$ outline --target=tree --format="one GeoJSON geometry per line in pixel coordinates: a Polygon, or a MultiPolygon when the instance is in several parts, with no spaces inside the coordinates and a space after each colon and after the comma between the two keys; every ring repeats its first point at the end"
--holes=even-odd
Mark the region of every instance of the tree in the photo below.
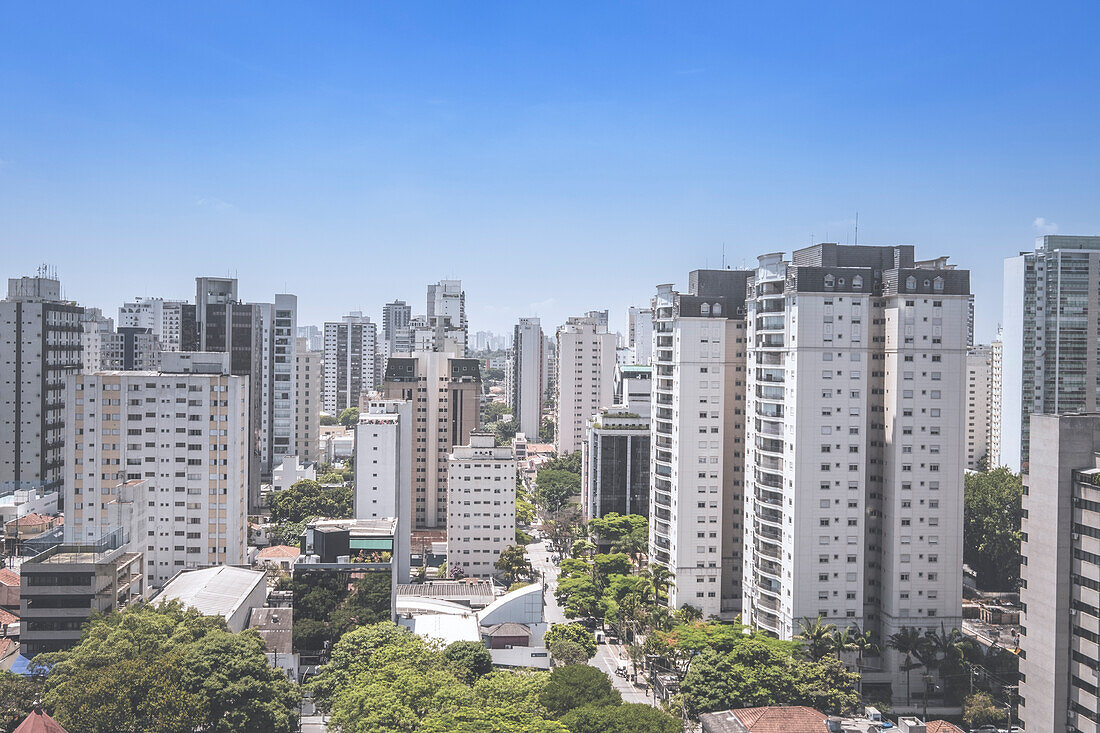
{"type": "Polygon", "coordinates": [[[833,653],[835,653],[837,659],[842,660],[843,654],[856,649],[851,631],[848,627],[843,629],[835,629],[830,640],[833,653]]]}
{"type": "Polygon", "coordinates": [[[491,671],[493,667],[492,659],[488,651],[482,643],[474,641],[457,641],[449,645],[444,651],[443,656],[449,662],[459,679],[468,682],[472,682],[491,671]]]}
{"type": "Polygon", "coordinates": [[[552,660],[560,665],[574,665],[585,664],[589,658],[585,650],[581,645],[571,641],[563,640],[558,640],[547,644],[552,660]]]}
{"type": "Polygon", "coordinates": [[[560,470],[575,474],[580,476],[582,468],[581,451],[574,451],[574,452],[556,456],[544,464],[543,467],[550,470],[560,470]]]}
{"type": "MultiPolygon", "coordinates": [[[[873,639],[871,632],[867,631],[863,631],[853,626],[851,630],[851,641],[853,648],[857,653],[857,670],[861,675],[864,666],[863,661],[866,656],[872,656],[878,654],[879,650],[873,639]]],[[[859,681],[858,690],[862,697],[862,676],[859,681]]]]}
{"type": "Polygon", "coordinates": [[[819,661],[830,653],[833,647],[832,636],[836,630],[835,625],[824,623],[820,616],[815,619],[803,618],[801,622],[801,631],[796,637],[799,641],[803,642],[806,653],[810,660],[819,661]]]}
{"type": "Polygon", "coordinates": [[[337,417],[329,414],[322,413],[320,416],[320,426],[330,426],[337,425],[339,422],[337,417]]]}
{"type": "Polygon", "coordinates": [[[998,726],[1007,724],[1007,710],[997,705],[992,696],[984,692],[977,692],[967,697],[964,702],[963,720],[969,728],[975,728],[986,724],[998,726]]]}
{"type": "Polygon", "coordinates": [[[512,407],[508,403],[502,402],[489,402],[485,408],[485,423],[491,423],[500,420],[503,416],[512,414],[512,407]]]}
{"type": "Polygon", "coordinates": [[[283,673],[269,666],[263,642],[256,632],[229,633],[221,617],[205,617],[174,602],[160,606],[136,606],[119,613],[93,616],[84,629],[80,643],[71,649],[39,656],[39,661],[52,666],[44,702],[61,724],[71,729],[95,733],[113,731],[207,731],[215,733],[260,729],[280,733],[296,730],[299,695],[283,673]]]}
{"type": "Polygon", "coordinates": [[[842,713],[854,708],[858,701],[854,688],[858,675],[847,671],[840,662],[828,655],[816,662],[796,658],[791,647],[783,647],[758,636],[737,639],[732,650],[725,653],[710,649],[703,651],[693,659],[681,685],[681,701],[691,716],[710,710],[775,705],[805,705],[830,713],[842,713]]]}
{"type": "Polygon", "coordinates": [[[544,417],[540,424],[538,440],[543,443],[552,443],[555,438],[555,434],[556,430],[554,421],[548,417],[544,417]]]}
{"type": "Polygon", "coordinates": [[[652,597],[655,603],[662,604],[667,601],[668,590],[675,585],[673,579],[673,574],[666,566],[658,564],[653,564],[640,574],[646,580],[650,587],[652,592],[652,597]]]}
{"type": "Polygon", "coordinates": [[[505,373],[503,369],[490,367],[485,370],[483,376],[486,381],[495,382],[502,382],[505,378],[505,373]]]}
{"type": "Polygon", "coordinates": [[[536,473],[536,485],[535,504],[545,513],[552,513],[559,510],[571,501],[572,497],[580,493],[580,476],[571,472],[557,469],[543,468],[536,473]]]}
{"type": "Polygon", "coordinates": [[[1018,587],[1019,581],[1022,502],[1023,489],[1021,477],[1003,466],[992,471],[981,473],[966,473],[964,484],[964,561],[976,572],[979,587],[990,590],[1011,591],[1018,587]]]}
{"type": "Polygon", "coordinates": [[[918,666],[913,660],[921,650],[924,643],[918,629],[911,627],[903,627],[900,631],[890,636],[888,642],[889,646],[905,656],[905,661],[903,668],[907,676],[907,705],[911,705],[911,670],[918,666]]]}
{"type": "MultiPolygon", "coordinates": [[[[287,522],[294,523],[303,522],[306,518],[321,516],[336,518],[349,517],[353,514],[354,491],[348,486],[340,486],[325,488],[317,481],[305,479],[296,482],[286,490],[270,494],[268,501],[273,521],[279,523],[287,522]]],[[[342,481],[341,477],[333,473],[337,481],[342,481]]]]}
{"type": "Polygon", "coordinates": [[[516,506],[516,520],[518,524],[526,526],[533,524],[536,518],[536,508],[534,504],[526,499],[517,497],[516,506]]]}
{"type": "Polygon", "coordinates": [[[576,708],[588,705],[621,705],[621,696],[613,687],[611,681],[606,674],[595,668],[587,665],[570,665],[555,668],[539,697],[541,703],[551,715],[560,716],[576,708]]]}
{"type": "Polygon", "coordinates": [[[518,545],[511,545],[503,550],[494,565],[500,573],[506,584],[510,585],[518,580],[531,578],[534,574],[531,564],[526,555],[525,547],[518,545]]]}
{"type": "Polygon", "coordinates": [[[557,641],[567,641],[577,644],[585,653],[584,662],[596,655],[597,645],[594,634],[578,622],[553,624],[544,636],[546,647],[557,641]]]}
{"type": "Polygon", "coordinates": [[[416,729],[418,733],[568,733],[567,729],[559,722],[540,719],[531,719],[510,710],[487,709],[479,706],[464,708],[425,719],[416,729]]]}
{"type": "Polygon", "coordinates": [[[572,547],[573,542],[583,533],[584,521],[580,507],[572,502],[552,512],[543,513],[543,535],[550,543],[555,552],[561,557],[567,557],[572,547]]]}
{"type": "Polygon", "coordinates": [[[339,423],[345,427],[350,427],[354,425],[358,422],[359,415],[359,411],[358,407],[348,407],[342,411],[339,417],[339,423]]]}
{"type": "Polygon", "coordinates": [[[11,733],[33,709],[40,692],[40,685],[36,680],[0,670],[0,733],[11,733]]]}
{"type": "Polygon", "coordinates": [[[632,703],[623,705],[600,706],[587,705],[568,712],[560,721],[573,733],[682,733],[683,729],[682,722],[663,711],[645,704],[632,703]]]}

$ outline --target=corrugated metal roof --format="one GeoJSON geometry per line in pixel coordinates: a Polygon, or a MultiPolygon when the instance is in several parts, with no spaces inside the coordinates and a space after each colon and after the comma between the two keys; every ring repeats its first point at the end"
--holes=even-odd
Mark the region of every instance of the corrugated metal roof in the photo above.
{"type": "Polygon", "coordinates": [[[156,600],[161,603],[176,600],[206,615],[228,617],[235,612],[257,585],[265,581],[265,573],[228,566],[213,567],[181,572],[166,584],[156,600]]]}

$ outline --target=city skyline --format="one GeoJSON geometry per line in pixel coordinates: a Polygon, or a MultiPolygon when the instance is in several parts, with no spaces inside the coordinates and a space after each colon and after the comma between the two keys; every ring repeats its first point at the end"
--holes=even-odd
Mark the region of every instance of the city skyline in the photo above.
{"type": "Polygon", "coordinates": [[[936,9],[707,8],[683,14],[644,4],[626,18],[611,8],[537,9],[492,5],[452,13],[380,8],[285,9],[277,14],[246,4],[217,10],[217,25],[201,13],[128,7],[10,7],[0,86],[9,103],[0,113],[0,237],[10,273],[29,274],[43,261],[54,264],[70,298],[105,309],[138,295],[187,298],[190,276],[236,274],[248,300],[273,291],[299,295],[301,322],[317,324],[358,309],[378,320],[382,304],[399,297],[416,306],[426,281],[460,277],[469,293],[470,327],[507,333],[520,316],[539,316],[550,328],[587,309],[645,305],[667,273],[716,266],[749,264],[762,251],[786,251],[823,241],[853,242],[876,245],[911,244],[934,255],[950,253],[975,275],[978,341],[990,340],[1000,316],[1000,271],[983,265],[1031,249],[1033,235],[1095,233],[1097,103],[1089,38],[1098,10],[1087,5],[1003,6],[995,17],[979,7],[951,7],[950,22],[936,9]],[[286,261],[305,250],[320,256],[299,259],[290,276],[286,261]],[[1073,105],[1073,114],[1049,114],[1048,105],[1073,105]],[[1057,28],[1057,45],[1034,28],[1057,28]],[[369,262],[371,267],[331,267],[334,262],[369,262]]]}

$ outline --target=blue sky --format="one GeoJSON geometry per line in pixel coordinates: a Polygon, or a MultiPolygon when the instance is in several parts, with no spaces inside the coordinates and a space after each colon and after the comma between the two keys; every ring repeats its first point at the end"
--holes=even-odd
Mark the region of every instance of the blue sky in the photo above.
{"type": "Polygon", "coordinates": [[[919,257],[946,254],[973,271],[980,338],[988,339],[1000,318],[1001,258],[1031,247],[1036,233],[1100,234],[1100,64],[1098,3],[312,3],[28,3],[0,0],[0,260],[4,277],[30,273],[40,263],[56,264],[68,296],[112,313],[131,295],[192,298],[195,275],[237,273],[245,299],[266,300],[281,290],[299,295],[299,321],[319,323],[357,308],[379,317],[382,302],[402,297],[422,310],[425,283],[449,276],[464,280],[472,328],[506,331],[518,315],[539,314],[548,326],[592,308],[612,308],[619,329],[627,305],[647,302],[657,282],[685,283],[688,270],[709,265],[751,263],[758,253],[851,239],[857,210],[860,243],[914,243],[919,257]]]}

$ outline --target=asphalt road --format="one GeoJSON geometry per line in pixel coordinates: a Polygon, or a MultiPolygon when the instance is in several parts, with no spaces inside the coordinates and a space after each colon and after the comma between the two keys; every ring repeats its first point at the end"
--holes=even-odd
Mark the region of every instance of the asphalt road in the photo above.
{"type": "MultiPolygon", "coordinates": [[[[559,571],[551,559],[551,552],[545,549],[545,543],[540,541],[527,546],[527,553],[533,567],[543,582],[545,603],[545,617],[548,624],[569,622],[553,593],[556,591],[559,571]]],[[[598,644],[596,656],[589,660],[589,664],[606,673],[611,680],[613,685],[622,695],[624,702],[655,705],[655,700],[648,690],[636,687],[627,680],[615,674],[620,659],[627,659],[625,652],[618,645],[598,644]]],[[[631,672],[634,666],[628,665],[631,672]]]]}

